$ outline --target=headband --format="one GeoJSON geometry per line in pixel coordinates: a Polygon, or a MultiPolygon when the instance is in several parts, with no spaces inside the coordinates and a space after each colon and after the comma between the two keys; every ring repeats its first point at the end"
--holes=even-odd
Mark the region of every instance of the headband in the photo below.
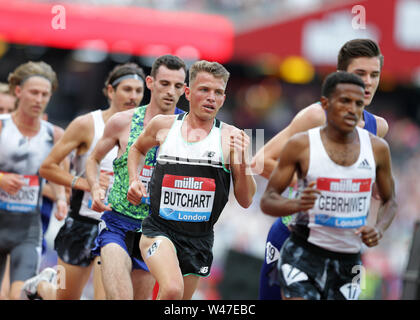
{"type": "Polygon", "coordinates": [[[123,76],[122,76],[113,81],[111,85],[112,87],[116,87],[121,81],[128,79],[134,79],[144,81],[142,80],[144,79],[137,74],[128,74],[123,76]]]}
{"type": "Polygon", "coordinates": [[[32,74],[27,76],[22,79],[19,85],[23,85],[29,78],[34,77],[41,77],[47,80],[52,84],[52,82],[47,76],[40,74],[32,74]]]}

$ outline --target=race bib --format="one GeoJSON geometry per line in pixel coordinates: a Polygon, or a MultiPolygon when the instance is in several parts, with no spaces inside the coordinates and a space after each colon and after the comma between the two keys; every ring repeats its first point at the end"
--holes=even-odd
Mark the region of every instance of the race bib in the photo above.
{"type": "Polygon", "coordinates": [[[348,283],[340,287],[340,291],[347,301],[348,300],[358,300],[362,290],[361,289],[360,285],[356,283],[348,283]]]}
{"type": "Polygon", "coordinates": [[[151,177],[153,173],[154,168],[155,167],[151,166],[144,165],[144,166],[140,174],[140,179],[143,184],[145,187],[147,193],[145,197],[144,195],[141,200],[141,204],[142,203],[150,205],[149,185],[151,180],[151,177]]]}
{"type": "Polygon", "coordinates": [[[40,191],[39,177],[35,175],[23,175],[24,184],[17,194],[11,195],[0,188],[0,209],[2,210],[16,212],[31,212],[35,211],[37,207],[39,191],[40,191]]]}
{"type": "Polygon", "coordinates": [[[331,227],[340,228],[357,228],[365,225],[367,213],[370,205],[371,189],[372,181],[370,178],[366,179],[345,179],[317,178],[317,189],[321,191],[321,194],[318,198],[312,211],[314,212],[314,220],[315,224],[331,227]]]}
{"type": "Polygon", "coordinates": [[[266,263],[269,264],[270,264],[276,261],[280,258],[280,252],[271,242],[267,242],[266,245],[266,263]]]}
{"type": "Polygon", "coordinates": [[[212,211],[216,187],[215,180],[211,178],[176,176],[166,174],[163,179],[159,214],[163,219],[188,222],[200,222],[209,221],[210,216],[212,211]]]}

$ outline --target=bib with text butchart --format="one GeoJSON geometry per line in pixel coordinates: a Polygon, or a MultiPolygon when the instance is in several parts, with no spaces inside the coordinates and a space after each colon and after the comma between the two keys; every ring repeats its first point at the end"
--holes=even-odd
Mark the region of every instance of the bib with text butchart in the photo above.
{"type": "Polygon", "coordinates": [[[211,178],[198,177],[178,176],[167,174],[163,177],[159,215],[163,218],[169,220],[188,222],[200,222],[209,221],[210,216],[212,211],[216,187],[215,180],[211,178]]]}

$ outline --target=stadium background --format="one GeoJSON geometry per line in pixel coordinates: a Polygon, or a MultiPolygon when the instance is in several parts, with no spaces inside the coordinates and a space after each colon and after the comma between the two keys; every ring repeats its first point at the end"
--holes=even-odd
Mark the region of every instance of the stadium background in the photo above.
{"type": "MultiPolygon", "coordinates": [[[[368,37],[378,41],[385,59],[380,85],[372,104],[368,110],[387,119],[390,129],[386,137],[391,149],[399,210],[396,218],[379,246],[365,252],[363,258],[366,269],[366,287],[362,294],[362,299],[418,299],[420,294],[417,285],[420,260],[415,244],[420,245],[416,226],[420,212],[420,184],[416,181],[420,168],[420,0],[381,0],[358,1],[310,0],[91,0],[36,1],[0,0],[0,81],[6,82],[8,74],[18,65],[29,60],[42,60],[50,64],[58,74],[59,88],[46,108],[50,121],[64,128],[76,116],[107,105],[101,89],[106,75],[115,64],[132,61],[142,66],[147,74],[155,57],[167,53],[177,54],[186,60],[189,65],[199,58],[222,62],[231,73],[225,104],[219,115],[220,119],[253,132],[253,154],[258,146],[257,129],[263,129],[265,142],[284,128],[299,110],[319,99],[321,82],[326,74],[335,70],[337,51],[349,39],[368,37]]],[[[267,181],[257,176],[258,189],[253,206],[244,211],[231,199],[215,228],[214,262],[211,276],[201,282],[194,299],[257,299],[259,274],[264,254],[266,236],[274,218],[264,215],[259,208],[259,202],[267,181]]],[[[42,266],[55,265],[56,256],[52,248],[52,241],[61,223],[52,219],[47,235],[49,249],[42,266]]],[[[83,295],[83,299],[92,299],[92,288],[89,284],[83,295]]],[[[179,106],[187,111],[186,98],[181,98],[179,106]]],[[[147,91],[143,103],[150,99],[147,91]]]]}

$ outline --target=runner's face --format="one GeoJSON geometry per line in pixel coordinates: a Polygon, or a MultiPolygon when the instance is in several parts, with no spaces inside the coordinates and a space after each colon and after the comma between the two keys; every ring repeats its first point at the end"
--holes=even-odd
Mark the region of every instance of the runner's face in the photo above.
{"type": "Polygon", "coordinates": [[[114,90],[111,86],[109,96],[112,104],[120,111],[128,110],[136,107],[140,104],[144,94],[144,83],[142,80],[132,79],[125,79],[120,82],[114,90]]]}
{"type": "Polygon", "coordinates": [[[16,98],[13,96],[9,94],[6,94],[0,93],[0,114],[5,114],[13,112],[15,105],[16,98]]]}
{"type": "Polygon", "coordinates": [[[35,118],[40,117],[43,113],[51,97],[52,91],[51,82],[43,77],[36,76],[32,76],[25,81],[22,85],[16,87],[15,92],[16,96],[18,100],[18,109],[22,110],[25,114],[31,117],[35,118]]]}
{"type": "Polygon", "coordinates": [[[190,87],[186,87],[186,97],[190,104],[190,111],[198,116],[202,120],[210,120],[215,118],[217,113],[224,103],[226,97],[225,92],[226,84],[222,78],[215,78],[212,74],[205,72],[199,72],[190,87]]]}
{"type": "Polygon", "coordinates": [[[354,84],[341,83],[337,85],[335,90],[328,99],[324,100],[327,105],[327,118],[328,124],[343,132],[349,132],[353,131],[361,117],[364,107],[364,91],[362,87],[354,84]]]}
{"type": "Polygon", "coordinates": [[[365,106],[370,105],[379,84],[381,68],[380,67],[380,59],[377,57],[360,57],[352,60],[347,69],[347,72],[353,73],[361,77],[365,85],[364,100],[365,106]]]}
{"type": "Polygon", "coordinates": [[[147,86],[151,92],[151,99],[155,105],[159,107],[161,111],[165,112],[166,111],[174,110],[180,98],[184,94],[185,88],[185,80],[186,74],[183,68],[176,70],[170,69],[163,65],[161,65],[157,70],[155,77],[149,76],[146,78],[147,86]]]}

